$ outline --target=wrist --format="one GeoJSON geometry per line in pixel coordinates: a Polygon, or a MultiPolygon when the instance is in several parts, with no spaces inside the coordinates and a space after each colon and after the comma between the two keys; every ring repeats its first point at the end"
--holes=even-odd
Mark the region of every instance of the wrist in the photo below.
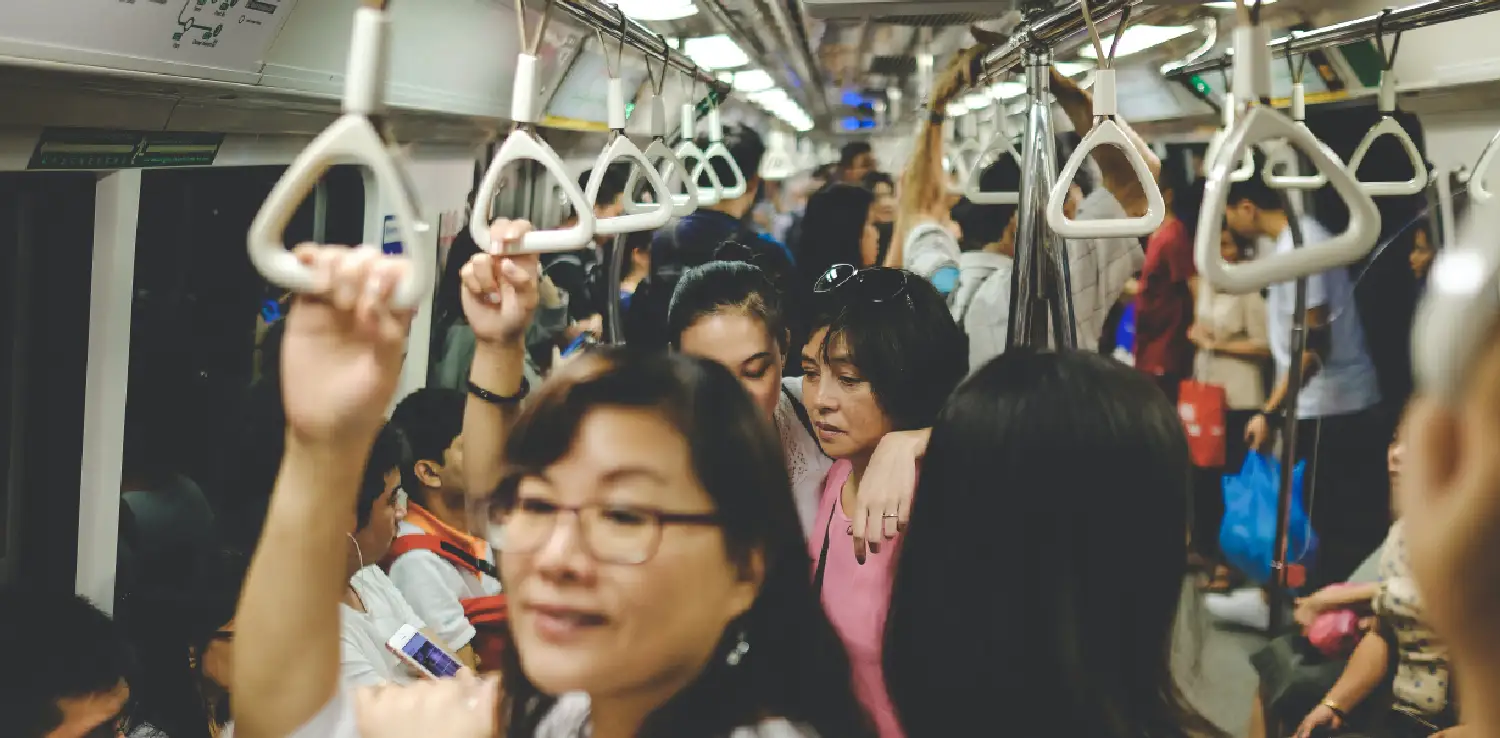
{"type": "Polygon", "coordinates": [[[476,338],[475,351],[476,358],[482,355],[494,357],[505,358],[516,355],[524,355],[526,351],[524,331],[523,333],[513,336],[506,336],[494,339],[476,338]]]}

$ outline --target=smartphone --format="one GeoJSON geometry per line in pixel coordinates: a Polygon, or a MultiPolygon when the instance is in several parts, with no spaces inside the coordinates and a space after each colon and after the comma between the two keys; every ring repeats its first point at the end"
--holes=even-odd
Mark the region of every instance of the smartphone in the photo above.
{"type": "Polygon", "coordinates": [[[452,677],[463,667],[456,658],[432,642],[410,625],[403,625],[387,643],[387,647],[405,662],[415,667],[425,674],[435,678],[452,677]]]}

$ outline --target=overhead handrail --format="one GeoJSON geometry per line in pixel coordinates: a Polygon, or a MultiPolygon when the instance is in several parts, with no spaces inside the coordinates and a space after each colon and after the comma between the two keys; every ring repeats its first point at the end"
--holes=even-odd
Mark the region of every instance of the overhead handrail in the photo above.
{"type": "MultiPolygon", "coordinates": [[[[1205,153],[1204,164],[1205,169],[1211,168],[1223,150],[1223,143],[1229,131],[1234,128],[1239,103],[1231,90],[1226,94],[1222,112],[1223,126],[1214,132],[1205,153]]],[[[1240,165],[1231,174],[1232,182],[1244,182],[1254,176],[1255,166],[1253,151],[1247,149],[1241,158],[1240,165]]]]}
{"type": "MultiPolygon", "coordinates": [[[[1359,261],[1374,247],[1380,232],[1381,216],[1370,196],[1330,149],[1307,129],[1266,104],[1256,104],[1225,137],[1223,151],[1207,174],[1204,202],[1195,239],[1196,263],[1205,280],[1219,290],[1233,294],[1254,292],[1273,284],[1295,280],[1359,261]],[[1233,163],[1254,144],[1282,138],[1303,152],[1326,177],[1350,210],[1348,229],[1329,240],[1235,264],[1225,263],[1220,250],[1221,225],[1227,209],[1233,163]]],[[[1253,22],[1234,29],[1236,87],[1256,101],[1269,100],[1271,86],[1269,33],[1263,26],[1253,22]]]]}
{"type": "Polygon", "coordinates": [[[1486,203],[1494,199],[1494,193],[1489,190],[1486,184],[1486,180],[1490,173],[1496,156],[1500,153],[1500,132],[1497,132],[1484,149],[1474,167],[1468,183],[1470,196],[1476,203],[1486,203]]]}
{"type": "MultiPolygon", "coordinates": [[[[653,94],[648,107],[652,140],[643,153],[648,160],[660,162],[658,171],[667,185],[670,196],[672,215],[683,217],[695,211],[698,205],[698,191],[696,183],[688,174],[687,166],[666,142],[668,123],[665,105],[662,95],[666,77],[670,65],[669,61],[664,61],[660,79],[650,75],[649,61],[647,67],[648,76],[653,86],[653,94]]],[[[642,213],[654,210],[657,204],[637,202],[634,198],[640,181],[641,170],[633,166],[627,184],[624,208],[627,213],[642,213]]],[[[661,37],[664,57],[669,59],[670,49],[665,37],[661,37]]]]}
{"type": "Polygon", "coordinates": [[[689,161],[694,163],[688,178],[694,182],[699,207],[711,207],[725,199],[725,189],[711,166],[705,166],[708,158],[707,153],[695,144],[697,120],[695,103],[696,81],[690,81],[681,109],[681,141],[675,153],[685,167],[689,161]],[[706,174],[709,187],[701,187],[696,184],[706,174]]]}
{"type": "MultiPolygon", "coordinates": [[[[1328,182],[1327,178],[1320,170],[1309,176],[1297,174],[1300,164],[1300,158],[1293,147],[1288,145],[1276,150],[1281,156],[1269,155],[1263,174],[1263,181],[1273,189],[1314,190],[1324,187],[1328,182]],[[1275,172],[1278,164],[1286,164],[1294,174],[1278,176],[1275,172]]],[[[1289,54],[1286,58],[1291,73],[1292,87],[1290,110],[1292,121],[1306,130],[1306,90],[1304,80],[1307,58],[1306,54],[1294,61],[1293,56],[1289,54]]]]}
{"type": "Polygon", "coordinates": [[[525,0],[515,0],[522,52],[518,56],[511,116],[517,125],[497,151],[477,190],[469,225],[470,233],[478,246],[497,254],[503,245],[491,239],[488,229],[492,219],[493,199],[506,167],[519,161],[530,160],[542,165],[555,179],[576,214],[577,222],[573,227],[557,230],[540,230],[528,232],[512,250],[518,253],[535,253],[577,250],[591,246],[596,226],[593,209],[555,151],[536,134],[539,73],[538,53],[544,36],[553,0],[547,0],[534,38],[528,40],[525,28],[525,0]]]}
{"type": "Polygon", "coordinates": [[[614,65],[610,64],[602,30],[596,29],[604,57],[608,83],[608,110],[610,139],[596,161],[584,193],[585,200],[595,207],[609,168],[615,161],[626,160],[632,163],[632,174],[644,171],[648,181],[657,198],[656,206],[644,212],[630,213],[608,218],[596,218],[595,235],[617,235],[659,228],[667,223],[673,215],[672,192],[660,173],[625,133],[627,122],[624,84],[618,73],[623,63],[625,27],[628,22],[624,12],[620,10],[621,39],[614,65]]]}
{"type": "Polygon", "coordinates": [[[1431,267],[1424,297],[1418,309],[1412,333],[1413,368],[1418,385],[1426,392],[1455,407],[1460,403],[1465,382],[1479,354],[1488,344],[1493,327],[1500,316],[1500,241],[1493,236],[1500,223],[1500,207],[1475,208],[1459,242],[1439,251],[1431,267]]]}
{"type": "Polygon", "coordinates": [[[1397,107],[1396,81],[1394,71],[1394,63],[1400,47],[1401,33],[1396,33],[1394,42],[1387,55],[1383,30],[1384,20],[1392,11],[1388,8],[1377,23],[1376,40],[1385,64],[1383,69],[1379,97],[1380,120],[1367,134],[1356,150],[1349,163],[1349,169],[1357,175],[1363,161],[1376,140],[1385,136],[1391,136],[1400,143],[1413,166],[1413,177],[1404,181],[1372,182],[1359,181],[1361,185],[1371,196],[1382,197],[1407,196],[1421,193],[1428,184],[1430,177],[1425,161],[1410,135],[1395,117],[1397,107]]]}
{"type": "Polygon", "coordinates": [[[294,292],[319,293],[329,288],[319,275],[301,263],[284,244],[284,231],[304,198],[313,191],[322,175],[337,162],[355,162],[370,169],[384,197],[391,205],[404,250],[412,265],[391,296],[393,306],[413,308],[433,285],[435,259],[425,255],[426,245],[420,236],[430,228],[419,219],[420,210],[410,181],[391,138],[371,120],[384,111],[384,91],[388,70],[389,19],[386,0],[365,0],[355,12],[342,104],[343,114],[296,157],[272,189],[253,220],[247,234],[248,253],[253,265],[269,282],[294,292]]]}
{"type": "Polygon", "coordinates": [[[743,196],[746,192],[748,186],[746,176],[723,141],[723,128],[717,101],[711,93],[709,100],[710,106],[707,118],[710,145],[694,173],[695,178],[705,170],[713,172],[711,161],[716,158],[724,161],[733,177],[733,184],[727,186],[720,184],[718,178],[711,175],[711,180],[721,189],[719,200],[733,200],[743,196]]]}
{"type": "Polygon", "coordinates": [[[1130,7],[1124,10],[1108,58],[1104,53],[1103,43],[1088,6],[1089,0],[1080,0],[1085,20],[1094,43],[1099,64],[1093,89],[1094,126],[1064,166],[1051,190],[1046,213],[1048,223],[1055,232],[1067,238],[1122,238],[1147,236],[1160,227],[1165,218],[1166,208],[1159,186],[1144,158],[1116,119],[1118,108],[1114,59],[1130,15],[1130,7]],[[1074,178],[1092,152],[1103,145],[1111,145],[1121,150],[1137,176],[1147,198],[1147,211],[1143,216],[1135,218],[1081,221],[1069,218],[1064,210],[1074,178]]]}
{"type": "Polygon", "coordinates": [[[982,186],[983,174],[988,167],[1005,155],[1010,155],[1020,169],[1023,159],[1015,147],[1010,133],[1004,123],[1004,116],[998,101],[994,104],[993,131],[991,137],[971,169],[962,195],[974,203],[984,205],[1019,205],[1020,197],[1019,187],[1015,192],[985,191],[982,186]]]}

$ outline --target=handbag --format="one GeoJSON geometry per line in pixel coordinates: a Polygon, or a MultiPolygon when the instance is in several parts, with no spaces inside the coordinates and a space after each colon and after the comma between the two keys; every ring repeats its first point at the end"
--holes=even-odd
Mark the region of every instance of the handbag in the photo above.
{"type": "Polygon", "coordinates": [[[1202,361],[1195,361],[1195,378],[1183,381],[1179,386],[1178,412],[1183,424],[1193,462],[1196,467],[1211,469],[1222,468],[1226,462],[1227,393],[1223,387],[1200,381],[1202,361]]]}

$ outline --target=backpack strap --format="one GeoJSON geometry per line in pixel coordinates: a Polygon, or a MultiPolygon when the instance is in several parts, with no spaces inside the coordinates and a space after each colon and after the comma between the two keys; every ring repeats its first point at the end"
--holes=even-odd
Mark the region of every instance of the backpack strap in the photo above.
{"type": "Polygon", "coordinates": [[[435,554],[451,563],[472,573],[499,579],[499,573],[496,567],[488,561],[477,558],[468,552],[434,535],[410,535],[398,537],[392,545],[388,560],[393,562],[406,553],[416,550],[425,550],[435,554]]]}

